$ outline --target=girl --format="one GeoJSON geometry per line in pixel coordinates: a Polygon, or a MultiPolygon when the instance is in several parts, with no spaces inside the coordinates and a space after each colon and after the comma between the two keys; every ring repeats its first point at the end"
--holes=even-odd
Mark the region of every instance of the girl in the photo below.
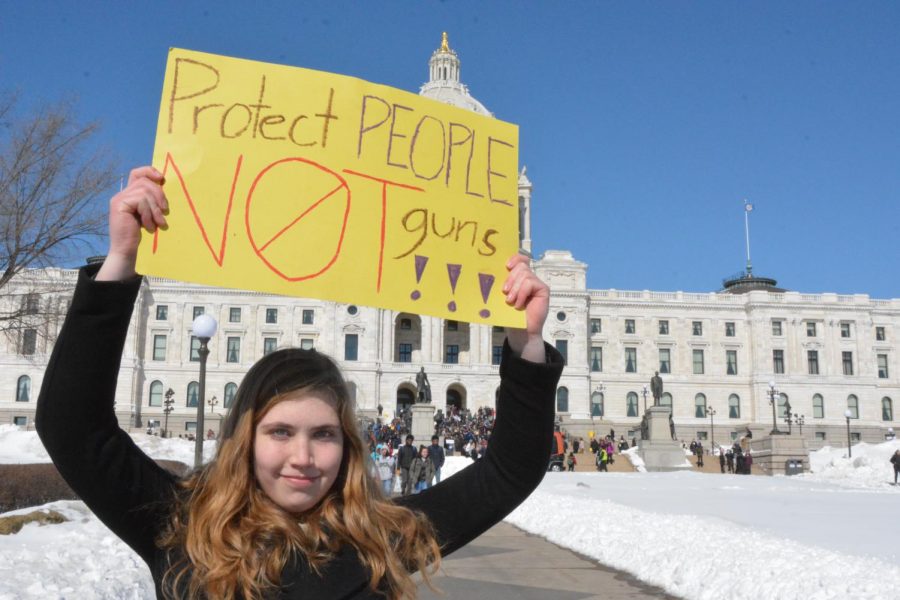
{"type": "Polygon", "coordinates": [[[414,493],[419,493],[429,487],[434,475],[435,470],[433,463],[429,458],[429,448],[423,445],[420,448],[419,453],[414,459],[410,468],[410,477],[413,482],[414,488],[414,493]]]}
{"type": "Polygon", "coordinates": [[[389,455],[389,451],[388,447],[383,445],[380,449],[380,456],[376,459],[375,463],[379,478],[381,482],[385,496],[390,497],[393,491],[394,475],[396,468],[396,459],[389,455]]]}
{"type": "Polygon", "coordinates": [[[313,350],[285,349],[265,355],[245,375],[223,426],[215,459],[182,480],[157,466],[118,428],[114,410],[115,387],[133,305],[141,283],[134,266],[142,229],[150,233],[165,225],[168,204],[161,187],[162,174],[152,166],[132,170],[127,187],[110,202],[110,248],[103,265],[81,270],[68,315],[47,366],[35,420],[42,440],[62,476],[96,515],[149,565],[159,598],[412,598],[417,594],[412,572],[434,573],[441,559],[493,526],[527,497],[543,478],[553,425],[555,388],[563,366],[561,355],[540,338],[548,310],[549,290],[529,269],[527,257],[517,256],[506,263],[510,273],[503,287],[507,303],[525,312],[527,329],[508,329],[502,359],[497,421],[487,457],[421,494],[390,500],[366,468],[367,448],[357,429],[353,403],[341,373],[331,359],[313,350]]]}

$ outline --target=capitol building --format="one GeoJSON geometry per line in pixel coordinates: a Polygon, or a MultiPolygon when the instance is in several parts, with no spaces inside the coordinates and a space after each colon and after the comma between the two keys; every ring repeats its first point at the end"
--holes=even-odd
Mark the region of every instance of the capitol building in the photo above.
{"type": "MultiPolygon", "coordinates": [[[[880,300],[863,295],[809,294],[779,288],[774,280],[744,272],[710,293],[587,289],[587,265],[563,250],[549,250],[533,261],[535,272],[552,287],[551,309],[543,334],[568,360],[556,394],[558,422],[571,433],[587,437],[589,432],[639,435],[641,415],[653,402],[649,380],[658,371],[665,389],[659,402],[671,408],[679,439],[725,443],[749,428],[768,432],[774,425],[804,437],[809,447],[847,444],[847,422],[853,440],[880,442],[900,424],[896,410],[900,395],[900,299],[880,300]],[[788,410],[796,417],[786,424],[788,410]]],[[[205,426],[217,431],[245,372],[263,355],[282,346],[314,347],[338,359],[362,414],[389,417],[415,400],[415,374],[424,366],[436,408],[493,406],[499,383],[499,358],[504,336],[502,329],[374,308],[199,285],[146,276],[136,302],[119,373],[116,410],[121,427],[128,429],[162,428],[166,422],[172,436],[195,431],[198,402],[205,407],[205,426]],[[206,398],[199,398],[199,343],[191,334],[192,320],[200,314],[213,315],[220,326],[210,342],[206,398]]],[[[32,427],[38,389],[76,279],[76,270],[52,268],[24,272],[9,284],[3,300],[33,312],[33,325],[6,332],[0,348],[0,423],[32,427]]],[[[460,80],[460,60],[445,38],[429,60],[429,81],[422,86],[420,95],[493,117],[460,80]]],[[[523,167],[519,178],[520,246],[530,255],[532,185],[523,167]]]]}

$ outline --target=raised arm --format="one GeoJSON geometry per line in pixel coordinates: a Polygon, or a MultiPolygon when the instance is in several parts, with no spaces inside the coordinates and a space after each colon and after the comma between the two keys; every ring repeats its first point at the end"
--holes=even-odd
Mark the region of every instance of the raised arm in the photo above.
{"type": "Polygon", "coordinates": [[[175,480],[138,449],[128,434],[119,428],[114,409],[115,395],[122,353],[135,300],[141,281],[134,271],[135,260],[143,216],[149,214],[143,225],[148,229],[165,223],[160,209],[165,206],[157,171],[146,167],[132,172],[128,187],[112,199],[110,219],[110,254],[99,273],[92,267],[81,269],[72,303],[47,367],[37,405],[36,426],[42,441],[62,476],[98,517],[148,562],[154,550],[154,536],[175,480]],[[156,216],[151,204],[160,210],[156,216]]]}

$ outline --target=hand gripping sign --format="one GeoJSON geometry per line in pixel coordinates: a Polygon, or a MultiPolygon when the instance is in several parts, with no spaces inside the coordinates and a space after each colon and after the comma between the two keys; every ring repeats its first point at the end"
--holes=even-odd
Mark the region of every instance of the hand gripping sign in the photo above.
{"type": "Polygon", "coordinates": [[[367,305],[477,323],[523,327],[524,315],[505,304],[501,286],[506,276],[505,262],[518,250],[517,126],[391,88],[340,75],[172,48],[167,62],[153,162],[166,176],[164,188],[170,203],[169,228],[142,239],[137,268],[142,273],[204,284],[367,305]]]}

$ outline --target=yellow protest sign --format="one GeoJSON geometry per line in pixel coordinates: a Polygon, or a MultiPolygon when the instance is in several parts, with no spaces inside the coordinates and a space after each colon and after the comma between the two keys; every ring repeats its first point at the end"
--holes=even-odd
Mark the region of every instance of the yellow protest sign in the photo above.
{"type": "Polygon", "coordinates": [[[170,203],[169,228],[142,240],[137,267],[142,273],[212,285],[362,304],[465,321],[523,327],[525,317],[505,304],[501,286],[506,276],[505,261],[519,249],[517,193],[518,127],[393,88],[341,75],[172,48],[168,57],[153,162],[167,176],[164,188],[170,203]]]}

